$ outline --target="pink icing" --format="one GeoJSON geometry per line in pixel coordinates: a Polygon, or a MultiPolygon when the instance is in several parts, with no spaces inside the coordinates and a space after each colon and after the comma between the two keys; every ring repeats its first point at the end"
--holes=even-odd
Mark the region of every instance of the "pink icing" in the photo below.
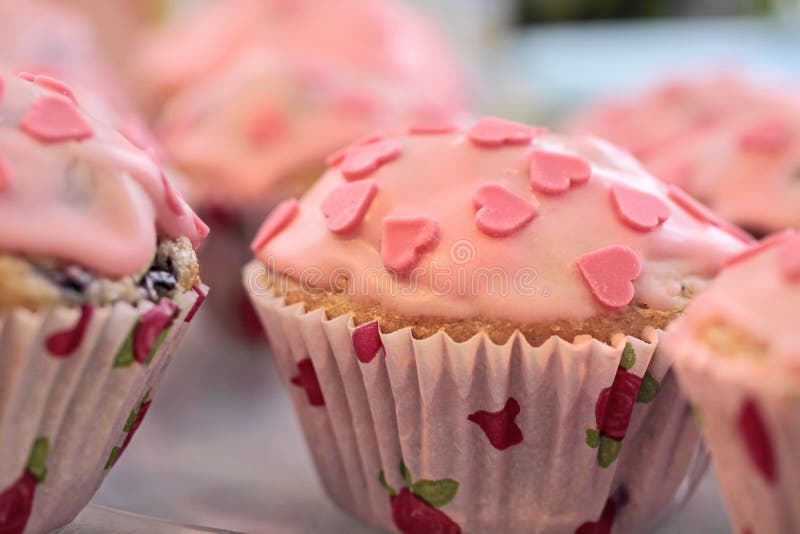
{"type": "Polygon", "coordinates": [[[618,215],[623,222],[634,229],[642,231],[649,231],[657,227],[669,218],[670,212],[668,205],[656,196],[623,186],[612,186],[611,191],[611,198],[618,215]]]}
{"type": "Polygon", "coordinates": [[[64,82],[55,78],[45,75],[36,75],[32,80],[30,80],[44,88],[52,90],[63,95],[69,99],[75,106],[79,106],[78,100],[72,88],[64,82]]]}
{"type": "Polygon", "coordinates": [[[529,169],[531,187],[537,191],[548,194],[560,194],[568,191],[570,187],[586,183],[591,178],[591,166],[585,159],[568,154],[550,152],[543,150],[535,150],[531,157],[529,169]]]}
{"type": "Polygon", "coordinates": [[[376,131],[355,141],[349,145],[337,150],[326,158],[326,164],[329,166],[335,166],[341,164],[347,155],[349,150],[352,148],[368,144],[385,139],[386,135],[383,131],[376,131]]]}
{"type": "Polygon", "coordinates": [[[796,234],[787,239],[781,246],[780,257],[780,261],[781,271],[786,280],[794,283],[800,279],[800,235],[796,234]]]}
{"type": "Polygon", "coordinates": [[[194,213],[182,201],[183,213],[179,216],[170,209],[160,170],[146,154],[136,149],[117,132],[88,117],[67,98],[5,72],[0,74],[6,86],[5,96],[0,105],[0,151],[12,176],[26,178],[12,181],[0,197],[0,250],[74,262],[105,275],[120,276],[137,273],[149,264],[155,251],[157,236],[174,237],[187,236],[196,246],[202,239],[195,226],[194,213]]]}
{"type": "Polygon", "coordinates": [[[614,309],[622,308],[631,302],[635,293],[633,282],[641,273],[641,263],[635,252],[628,247],[615,245],[587,253],[578,258],[577,265],[583,277],[596,299],[605,306],[614,309]]]}
{"type": "Polygon", "coordinates": [[[295,199],[288,199],[277,206],[264,221],[256,235],[251,245],[254,251],[262,248],[294,219],[298,213],[299,209],[299,202],[295,199]]]}
{"type": "MultiPolygon", "coordinates": [[[[798,377],[800,349],[797,333],[797,310],[800,305],[800,280],[785,271],[789,265],[797,266],[800,261],[797,251],[800,238],[793,229],[765,239],[760,245],[752,247],[729,264],[709,286],[695,299],[684,315],[679,326],[670,333],[674,353],[684,352],[688,346],[697,347],[696,335],[703,332],[709,322],[723,322],[765,345],[762,357],[756,362],[771,381],[761,382],[771,392],[779,392],[785,380],[798,377]],[[773,375],[769,370],[777,371],[773,375]]],[[[729,370],[734,374],[749,366],[750,360],[746,360],[747,367],[735,366],[729,370]]],[[[710,357],[712,352],[702,351],[710,357]]],[[[741,361],[732,357],[731,362],[741,361]]]]}
{"type": "Polygon", "coordinates": [[[534,219],[537,214],[536,207],[529,201],[517,195],[500,184],[487,183],[480,186],[476,192],[473,200],[477,210],[475,218],[476,227],[489,236],[498,237],[506,237],[521,229],[534,219]]]}
{"type": "Polygon", "coordinates": [[[724,74],[719,76],[690,78],[666,83],[619,102],[598,103],[575,121],[574,128],[602,136],[637,155],[653,174],[684,189],[725,218],[763,232],[775,231],[785,227],[800,226],[800,181],[797,177],[800,148],[800,88],[777,84],[761,84],[745,77],[724,74]]]}
{"type": "Polygon", "coordinates": [[[328,227],[333,233],[343,234],[355,229],[361,222],[378,191],[378,186],[374,180],[368,179],[342,185],[331,193],[322,204],[321,208],[328,221],[328,227]]]}
{"type": "Polygon", "coordinates": [[[9,166],[4,157],[0,154],[0,192],[5,191],[10,185],[12,181],[12,178],[9,166]]]}
{"type": "Polygon", "coordinates": [[[142,91],[152,97],[152,102],[163,106],[158,128],[167,149],[179,166],[189,170],[197,193],[211,199],[219,197],[220,176],[225,176],[226,200],[246,204],[273,193],[277,183],[320,167],[326,155],[368,130],[387,124],[407,124],[433,115],[450,117],[462,110],[466,101],[464,75],[438,31],[428,19],[400,0],[331,2],[312,0],[227,0],[198,7],[193,15],[181,18],[158,34],[144,50],[138,63],[142,91]],[[257,120],[265,108],[278,114],[268,114],[266,128],[257,120]],[[253,143],[253,132],[258,138],[267,131],[268,144],[253,143]]]}
{"type": "MultiPolygon", "coordinates": [[[[646,173],[632,158],[605,143],[588,137],[534,136],[527,145],[510,145],[497,150],[474,145],[464,129],[449,134],[400,136],[391,139],[403,147],[400,156],[370,174],[379,187],[360,224],[343,239],[329,229],[322,205],[333,192],[350,182],[339,167],[332,167],[302,199],[295,216],[263,245],[254,247],[257,257],[280,271],[292,270],[298,278],[313,272],[313,285],[325,288],[339,287],[342,272],[348,273],[349,293],[356,299],[377,302],[388,309],[412,315],[422,313],[453,318],[481,316],[528,322],[560,318],[585,318],[604,311],[607,307],[593,292],[576,264],[581,256],[610,247],[624,247],[634,252],[642,269],[637,278],[630,268],[625,282],[634,286],[633,300],[657,309],[681,309],[687,302],[682,286],[698,289],[719,270],[724,259],[745,249],[745,244],[717,227],[696,218],[668,196],[667,187],[646,173]],[[488,235],[476,223],[475,193],[487,184],[501,186],[524,202],[536,208],[537,217],[502,239],[488,235]],[[588,163],[592,179],[562,195],[541,194],[533,190],[529,180],[529,166],[533,152],[541,150],[582,159],[588,163]],[[628,187],[657,198],[669,208],[670,216],[648,232],[637,231],[621,220],[609,197],[611,187],[628,187]],[[492,290],[486,280],[498,273],[507,284],[506,290],[496,284],[492,290]]],[[[625,294],[614,293],[605,300],[619,306],[625,294]]]]}

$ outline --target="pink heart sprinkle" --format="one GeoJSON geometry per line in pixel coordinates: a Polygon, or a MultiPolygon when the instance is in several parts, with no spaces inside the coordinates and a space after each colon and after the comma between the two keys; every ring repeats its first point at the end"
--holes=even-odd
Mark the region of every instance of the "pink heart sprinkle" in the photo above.
{"type": "Polygon", "coordinates": [[[290,224],[299,212],[299,203],[295,198],[290,198],[276,206],[262,224],[251,245],[252,252],[258,253],[262,249],[279,233],[290,224]]]}
{"type": "Polygon", "coordinates": [[[665,222],[670,217],[670,210],[667,204],[659,198],[649,193],[628,187],[615,185],[611,187],[611,197],[616,213],[623,223],[636,230],[643,231],[650,231],[665,222]]]}
{"type": "Polygon", "coordinates": [[[165,200],[170,211],[177,216],[183,215],[185,211],[185,203],[180,194],[173,186],[162,169],[160,171],[160,175],[165,194],[165,200]]]}
{"type": "Polygon", "coordinates": [[[390,162],[399,157],[402,151],[402,147],[397,141],[386,139],[363,145],[355,146],[348,150],[344,160],[341,165],[341,170],[346,179],[351,180],[363,179],[378,169],[383,165],[390,162]]]}
{"type": "Polygon", "coordinates": [[[352,336],[353,346],[359,361],[366,364],[370,363],[377,355],[379,350],[384,348],[380,334],[379,322],[374,321],[362,325],[354,329],[352,336]]]}
{"type": "Polygon", "coordinates": [[[530,183],[533,189],[543,193],[556,195],[564,193],[574,186],[584,184],[591,178],[592,172],[590,164],[583,158],[568,154],[558,153],[537,149],[532,152],[529,168],[529,175],[530,183]]]}
{"type": "Polygon", "coordinates": [[[467,136],[474,145],[482,147],[499,147],[505,145],[524,145],[530,143],[533,138],[546,132],[546,130],[507,120],[493,117],[487,117],[482,119],[467,132],[467,136]]]}
{"type": "Polygon", "coordinates": [[[506,449],[523,441],[524,437],[522,432],[515,420],[521,410],[518,401],[512,397],[510,397],[503,408],[496,412],[490,412],[482,410],[473,413],[468,416],[468,420],[479,425],[486,435],[491,445],[496,449],[501,451],[506,449]]]}
{"type": "Polygon", "coordinates": [[[210,228],[196,213],[193,215],[194,219],[194,225],[197,232],[198,233],[198,237],[200,241],[204,240],[210,233],[210,228]]]}
{"type": "Polygon", "coordinates": [[[477,210],[475,217],[475,223],[478,229],[492,237],[505,237],[511,235],[531,222],[537,216],[537,209],[532,203],[514,193],[502,185],[493,183],[488,183],[480,186],[473,198],[474,205],[477,210]]]}
{"type": "Polygon", "coordinates": [[[427,216],[405,216],[401,217],[388,217],[383,220],[383,224],[381,248],[381,256],[384,264],[387,269],[401,275],[408,274],[417,264],[422,254],[435,248],[439,242],[440,236],[439,224],[434,218],[427,216]]]}
{"type": "Polygon", "coordinates": [[[345,158],[348,152],[351,148],[368,144],[383,140],[386,138],[384,131],[377,131],[361,138],[349,145],[340,149],[326,157],[326,163],[330,168],[340,164],[345,158]]]}
{"type": "Polygon", "coordinates": [[[0,192],[6,190],[10,185],[12,180],[12,176],[11,171],[4,157],[0,154],[0,192]]]}
{"type": "Polygon", "coordinates": [[[796,230],[792,229],[789,229],[773,234],[753,244],[741,251],[727,258],[722,265],[729,267],[759,254],[763,251],[770,248],[775,245],[780,243],[796,234],[796,230]]]}
{"type": "Polygon", "coordinates": [[[605,306],[614,309],[620,308],[629,304],[634,296],[634,287],[632,282],[638,277],[641,271],[641,263],[636,253],[628,247],[619,245],[613,245],[582,255],[577,261],[577,265],[583,277],[596,299],[605,306]]]}
{"type": "Polygon", "coordinates": [[[43,88],[51,90],[61,94],[73,102],[73,104],[77,106],[79,105],[77,97],[71,87],[64,82],[46,75],[36,75],[33,81],[38,85],[43,88]]]}
{"type": "Polygon", "coordinates": [[[796,234],[789,238],[782,244],[780,254],[780,263],[781,271],[785,279],[791,282],[795,282],[800,280],[800,235],[796,234]]]}
{"type": "Polygon", "coordinates": [[[378,191],[377,183],[372,178],[342,185],[333,190],[322,203],[321,208],[323,213],[327,219],[327,225],[330,231],[339,234],[344,234],[354,229],[361,223],[378,191]]]}
{"type": "Polygon", "coordinates": [[[17,74],[18,78],[22,79],[22,80],[34,83],[36,78],[36,75],[30,72],[26,71],[18,71],[17,74]]]}
{"type": "Polygon", "coordinates": [[[26,133],[40,142],[51,143],[74,140],[81,141],[92,137],[94,132],[91,126],[81,114],[71,101],[60,95],[46,94],[38,97],[25,114],[20,123],[20,128],[26,133]]]}
{"type": "Polygon", "coordinates": [[[791,132],[788,126],[784,122],[777,120],[766,120],[750,128],[742,133],[739,139],[740,146],[747,151],[775,154],[787,147],[791,139],[791,132]]]}

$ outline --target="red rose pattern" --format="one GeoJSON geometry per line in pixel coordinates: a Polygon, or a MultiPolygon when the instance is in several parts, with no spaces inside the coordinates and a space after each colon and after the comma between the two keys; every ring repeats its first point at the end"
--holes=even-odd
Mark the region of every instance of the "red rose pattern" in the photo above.
{"type": "Polygon", "coordinates": [[[521,430],[515,421],[516,416],[520,413],[520,404],[512,397],[507,400],[503,409],[497,412],[478,411],[468,416],[468,420],[479,425],[486,435],[492,446],[501,451],[506,449],[523,441],[523,435],[521,430]]]}
{"type": "Polygon", "coordinates": [[[123,444],[119,447],[114,447],[111,452],[105,468],[107,470],[114,466],[127,448],[140,427],[150,408],[151,404],[151,391],[149,389],[137,406],[130,414],[123,430],[126,434],[123,444]]]}
{"type": "Polygon", "coordinates": [[[146,312],[139,320],[118,352],[113,364],[115,368],[127,367],[136,362],[147,366],[151,361],[167,336],[179,311],[178,306],[173,302],[167,299],[162,299],[159,303],[146,312]]]}
{"type": "Polygon", "coordinates": [[[64,358],[73,354],[81,344],[83,340],[94,313],[93,307],[85,305],[81,307],[79,319],[75,326],[69,329],[57,332],[49,336],[45,342],[45,346],[48,352],[53,356],[59,358],[64,358]]]}
{"type": "Polygon", "coordinates": [[[404,534],[461,534],[461,529],[459,525],[440,509],[451,501],[455,496],[459,487],[459,483],[452,479],[429,480],[423,479],[413,482],[411,474],[401,460],[400,467],[406,486],[397,491],[387,483],[383,472],[380,473],[378,479],[383,488],[389,493],[393,521],[398,530],[404,534]]]}
{"type": "Polygon", "coordinates": [[[310,358],[306,358],[297,363],[298,373],[295,377],[291,378],[291,383],[305,390],[309,403],[313,406],[325,406],[325,400],[317,376],[313,363],[310,358]]]}
{"type": "Polygon", "coordinates": [[[584,523],[575,530],[575,534],[610,534],[612,529],[616,513],[616,504],[612,498],[608,498],[604,508],[600,517],[597,521],[584,523]]]}
{"type": "Polygon", "coordinates": [[[768,431],[758,408],[753,399],[747,399],[742,406],[737,421],[738,429],[750,458],[756,468],[770,485],[776,484],[777,474],[774,453],[768,431]]]}
{"type": "Polygon", "coordinates": [[[0,493],[0,534],[23,534],[30,517],[37,486],[45,480],[47,458],[49,454],[49,440],[45,438],[38,438],[34,444],[25,470],[18,480],[0,493]]]}

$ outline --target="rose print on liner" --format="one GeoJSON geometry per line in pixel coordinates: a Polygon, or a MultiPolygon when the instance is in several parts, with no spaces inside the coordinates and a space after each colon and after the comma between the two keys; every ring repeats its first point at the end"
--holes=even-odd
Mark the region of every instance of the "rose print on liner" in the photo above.
{"type": "Polygon", "coordinates": [[[649,403],[654,399],[660,386],[657,380],[647,371],[643,378],[628,371],[635,365],[636,355],[631,343],[626,343],[621,360],[612,385],[602,390],[596,402],[595,411],[597,428],[591,428],[586,430],[586,442],[590,447],[598,449],[597,460],[599,465],[604,468],[609,467],[618,457],[622,446],[622,442],[627,432],[635,403],[649,403]]]}
{"type": "Polygon", "coordinates": [[[50,450],[50,444],[48,438],[40,437],[34,443],[29,458],[22,476],[9,487],[0,492],[0,531],[4,534],[23,534],[30,517],[37,486],[45,481],[47,470],[46,465],[50,450]]]}
{"type": "Polygon", "coordinates": [[[94,312],[94,308],[88,305],[83,305],[80,310],[80,316],[75,326],[66,330],[56,332],[48,337],[45,343],[46,350],[54,357],[59,358],[69,357],[76,351],[82,342],[93,317],[94,312]]]}
{"type": "Polygon", "coordinates": [[[769,485],[775,485],[777,478],[775,457],[767,427],[757,405],[753,399],[747,398],[741,407],[737,420],[737,427],[741,437],[741,441],[753,465],[769,485]]]}
{"type": "Polygon", "coordinates": [[[523,441],[523,435],[521,430],[515,421],[516,417],[520,412],[520,404],[512,397],[510,397],[503,408],[499,412],[478,411],[468,416],[468,420],[479,425],[486,435],[492,446],[498,450],[502,451],[523,441]]]}
{"type": "Polygon", "coordinates": [[[123,444],[119,447],[114,447],[111,452],[104,468],[107,470],[114,466],[123,453],[128,447],[134,436],[137,432],[149,410],[151,405],[151,390],[148,390],[129,416],[123,430],[126,434],[123,444]]]}
{"type": "Polygon", "coordinates": [[[113,368],[120,368],[127,367],[136,362],[142,365],[149,365],[155,355],[168,335],[178,311],[178,305],[164,298],[160,303],[149,310],[138,320],[117,354],[113,364],[113,368]]]}
{"type": "Polygon", "coordinates": [[[574,534],[611,534],[615,519],[620,508],[627,504],[629,498],[629,494],[627,488],[623,486],[615,491],[607,500],[605,504],[599,519],[596,521],[589,521],[584,523],[576,529],[574,534]]]}
{"type": "Polygon", "coordinates": [[[459,488],[459,482],[449,478],[434,480],[421,479],[414,482],[410,472],[402,459],[400,465],[400,471],[406,485],[398,492],[387,483],[384,471],[379,472],[378,479],[381,485],[389,494],[393,520],[399,531],[404,534],[461,534],[461,527],[456,523],[440,509],[445,506],[454,499],[459,488]]]}
{"type": "Polygon", "coordinates": [[[310,358],[306,358],[297,363],[298,374],[290,379],[291,383],[296,386],[304,389],[310,406],[325,406],[325,401],[312,360],[310,358]]]}

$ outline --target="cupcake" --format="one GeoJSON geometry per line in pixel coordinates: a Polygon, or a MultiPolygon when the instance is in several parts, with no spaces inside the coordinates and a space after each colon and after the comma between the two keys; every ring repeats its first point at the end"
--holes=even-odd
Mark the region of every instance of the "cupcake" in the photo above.
{"type": "Polygon", "coordinates": [[[798,89],[773,83],[757,83],[744,77],[727,74],[711,77],[701,77],[665,82],[632,98],[597,104],[576,121],[576,127],[601,136],[631,151],[658,178],[681,187],[713,209],[717,213],[757,235],[761,235],[800,224],[800,109],[798,89]]]}
{"type": "Polygon", "coordinates": [[[715,281],[690,306],[683,317],[671,326],[664,343],[667,351],[674,356],[678,376],[698,415],[705,440],[709,447],[734,531],[764,534],[800,532],[800,467],[796,459],[800,441],[800,332],[796,310],[800,307],[800,234],[791,230],[770,237],[733,258],[715,281]]]}
{"type": "Polygon", "coordinates": [[[96,491],[104,476],[125,451],[148,410],[153,393],[173,351],[207,293],[199,278],[195,249],[209,231],[171,186],[149,155],[130,144],[122,135],[85,114],[68,84],[24,80],[5,70],[0,73],[0,531],[6,533],[49,532],[71,521],[96,491]]]}
{"type": "Polygon", "coordinates": [[[697,481],[704,467],[696,425],[660,345],[661,332],[718,271],[724,258],[745,248],[744,237],[681,191],[658,182],[628,155],[594,138],[553,136],[543,129],[487,117],[465,129],[440,123],[412,125],[407,134],[351,146],[329,160],[330,170],[299,200],[286,200],[269,215],[252,243],[257,259],[246,267],[243,281],[268,332],[274,358],[287,384],[323,483],[334,502],[369,524],[399,532],[557,532],[636,531],[652,524],[697,481]]]}
{"type": "Polygon", "coordinates": [[[419,115],[440,120],[461,110],[466,99],[461,72],[439,34],[417,12],[397,1],[352,0],[344,3],[315,0],[228,0],[199,7],[195,15],[172,23],[144,49],[142,64],[142,92],[149,95],[157,110],[156,131],[172,161],[187,176],[186,193],[216,231],[205,252],[206,277],[214,287],[221,318],[232,326],[251,325],[246,331],[257,334],[260,330],[237,278],[231,277],[231,266],[245,264],[249,258],[248,242],[269,209],[281,200],[305,190],[324,170],[326,156],[369,131],[419,115]]]}

